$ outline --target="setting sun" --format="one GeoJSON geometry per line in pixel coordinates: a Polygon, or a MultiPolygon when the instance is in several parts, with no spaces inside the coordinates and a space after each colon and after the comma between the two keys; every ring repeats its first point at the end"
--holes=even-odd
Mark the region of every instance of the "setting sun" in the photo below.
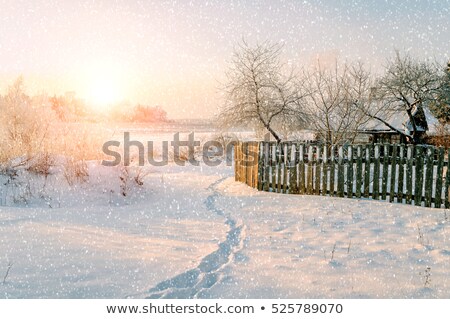
{"type": "Polygon", "coordinates": [[[115,83],[112,79],[104,78],[99,77],[91,82],[90,86],[89,99],[97,106],[105,106],[119,101],[120,97],[120,89],[117,83],[115,83]]]}

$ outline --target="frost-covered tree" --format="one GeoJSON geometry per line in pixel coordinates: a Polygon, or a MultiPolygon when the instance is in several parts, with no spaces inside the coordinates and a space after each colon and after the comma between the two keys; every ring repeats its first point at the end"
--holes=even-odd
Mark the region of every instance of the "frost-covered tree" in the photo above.
{"type": "Polygon", "coordinates": [[[46,136],[48,126],[52,118],[52,113],[44,107],[35,101],[40,99],[34,99],[27,95],[25,90],[23,78],[19,77],[8,89],[6,93],[0,100],[0,135],[3,143],[2,148],[0,153],[1,161],[5,161],[18,156],[26,156],[30,158],[38,152],[42,146],[42,142],[46,136]]]}
{"type": "Polygon", "coordinates": [[[225,126],[245,125],[257,129],[262,127],[268,131],[278,143],[282,140],[281,135],[277,128],[286,123],[290,123],[291,128],[294,129],[305,123],[306,117],[302,109],[305,95],[297,77],[292,70],[287,70],[280,58],[282,45],[266,43],[250,46],[244,40],[234,52],[232,61],[227,73],[227,82],[224,88],[226,99],[225,105],[221,109],[219,120],[225,126]]]}
{"type": "Polygon", "coordinates": [[[392,126],[387,117],[381,117],[374,114],[370,114],[373,118],[383,123],[390,128],[405,136],[411,143],[415,144],[422,143],[424,134],[428,129],[427,121],[425,117],[424,107],[429,105],[435,101],[438,92],[441,84],[441,79],[439,75],[439,68],[434,64],[423,61],[419,61],[406,54],[402,55],[397,51],[395,58],[389,61],[386,68],[385,73],[378,82],[375,93],[372,97],[375,102],[382,107],[385,114],[404,114],[407,118],[404,129],[392,126]]]}
{"type": "Polygon", "coordinates": [[[436,100],[430,103],[430,109],[436,117],[439,119],[440,123],[445,124],[450,122],[450,61],[449,61],[442,77],[442,81],[439,89],[437,95],[436,100]]]}
{"type": "Polygon", "coordinates": [[[356,136],[359,128],[367,122],[369,118],[366,111],[368,104],[368,97],[372,84],[371,74],[360,63],[350,64],[340,64],[336,62],[333,68],[322,68],[319,62],[315,69],[307,75],[308,88],[309,92],[307,108],[309,113],[310,124],[316,132],[321,140],[328,146],[341,144],[347,141],[352,143],[356,136]]]}

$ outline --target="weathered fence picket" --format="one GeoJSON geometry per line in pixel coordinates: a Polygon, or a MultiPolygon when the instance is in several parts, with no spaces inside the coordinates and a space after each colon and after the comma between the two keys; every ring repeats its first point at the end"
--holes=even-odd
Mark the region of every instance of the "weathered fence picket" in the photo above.
{"type": "Polygon", "coordinates": [[[383,146],[383,161],[382,180],[382,189],[381,198],[382,200],[386,200],[388,189],[388,172],[389,164],[388,166],[389,152],[389,147],[386,143],[383,146]]]}
{"type": "Polygon", "coordinates": [[[407,157],[406,178],[407,189],[406,190],[406,203],[411,205],[412,201],[413,173],[413,165],[415,149],[413,145],[408,145],[407,157]]]}
{"type": "Polygon", "coordinates": [[[443,175],[444,159],[444,152],[445,152],[443,148],[440,148],[438,151],[437,167],[436,171],[436,175],[435,196],[435,207],[441,207],[442,199],[442,179],[443,175]]]}
{"type": "Polygon", "coordinates": [[[420,146],[417,147],[417,152],[415,168],[415,177],[414,198],[414,205],[417,206],[421,206],[422,201],[423,181],[423,167],[424,163],[423,156],[423,148],[420,146]]]}
{"type": "Polygon", "coordinates": [[[365,198],[369,198],[371,193],[370,191],[370,187],[371,175],[370,177],[371,167],[373,149],[372,145],[366,145],[365,147],[365,151],[364,176],[364,196],[365,198]]]}
{"type": "Polygon", "coordinates": [[[357,149],[357,152],[356,157],[357,155],[356,162],[356,191],[355,195],[357,198],[361,198],[362,190],[361,192],[362,186],[362,181],[363,183],[362,176],[362,149],[361,145],[358,145],[356,151],[357,149]]]}
{"type": "Polygon", "coordinates": [[[336,147],[325,147],[303,143],[239,142],[235,144],[234,158],[234,166],[235,179],[261,191],[295,194],[299,194],[380,199],[392,202],[411,204],[418,206],[441,208],[450,208],[449,198],[450,178],[449,162],[448,158],[449,150],[430,146],[394,145],[351,145],[336,147]]]}
{"type": "Polygon", "coordinates": [[[331,148],[330,165],[330,169],[329,167],[330,173],[330,178],[329,195],[331,196],[335,196],[335,177],[336,165],[335,152],[335,148],[333,145],[331,148]]]}
{"type": "Polygon", "coordinates": [[[349,145],[348,152],[347,172],[347,196],[348,198],[352,198],[353,196],[353,147],[349,145]]]}
{"type": "Polygon", "coordinates": [[[405,150],[404,145],[400,145],[399,148],[399,160],[398,164],[399,164],[398,170],[398,174],[397,185],[398,183],[397,192],[397,202],[403,203],[404,185],[404,178],[405,162],[406,164],[405,159],[404,154],[405,156],[405,150]]]}
{"type": "Polygon", "coordinates": [[[397,159],[397,150],[398,146],[397,145],[393,145],[391,162],[389,166],[390,166],[390,186],[389,201],[393,203],[395,195],[396,194],[395,190],[396,182],[397,159]]]}

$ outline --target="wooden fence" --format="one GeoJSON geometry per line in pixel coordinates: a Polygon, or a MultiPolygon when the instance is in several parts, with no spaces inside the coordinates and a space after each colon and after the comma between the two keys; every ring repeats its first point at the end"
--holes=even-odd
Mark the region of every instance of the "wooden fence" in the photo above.
{"type": "Polygon", "coordinates": [[[448,153],[446,149],[429,146],[418,146],[398,144],[354,145],[328,148],[300,143],[286,142],[278,144],[273,142],[242,142],[235,145],[235,179],[259,190],[281,193],[302,194],[356,198],[364,198],[438,208],[450,208],[449,197],[450,173],[448,169],[448,153]]]}

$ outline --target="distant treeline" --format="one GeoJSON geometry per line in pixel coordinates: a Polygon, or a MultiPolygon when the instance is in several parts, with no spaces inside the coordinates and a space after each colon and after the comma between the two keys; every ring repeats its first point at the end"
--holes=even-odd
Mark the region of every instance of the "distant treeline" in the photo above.
{"type": "Polygon", "coordinates": [[[50,96],[47,94],[41,94],[32,96],[27,94],[24,85],[23,77],[19,77],[14,83],[12,83],[4,95],[0,95],[0,109],[5,112],[9,109],[15,109],[19,108],[26,112],[26,110],[39,110],[45,113],[49,111],[53,113],[54,117],[64,122],[89,121],[105,121],[103,120],[122,122],[137,122],[142,123],[149,122],[153,123],[158,122],[167,122],[167,112],[160,106],[152,106],[140,104],[135,105],[128,102],[123,102],[105,107],[97,107],[89,104],[84,100],[76,96],[75,92],[67,92],[63,95],[58,95],[50,96]]]}

